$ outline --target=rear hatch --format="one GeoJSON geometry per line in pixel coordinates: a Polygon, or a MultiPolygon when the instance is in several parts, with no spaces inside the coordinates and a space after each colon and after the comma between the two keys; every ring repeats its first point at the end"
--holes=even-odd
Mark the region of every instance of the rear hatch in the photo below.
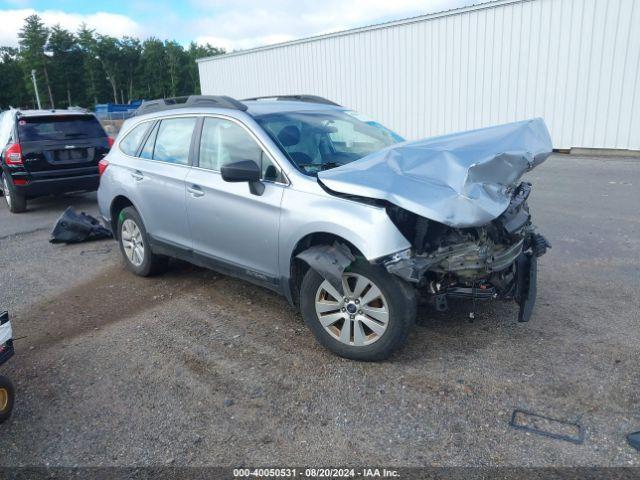
{"type": "Polygon", "coordinates": [[[27,171],[37,176],[61,176],[89,174],[97,171],[97,163],[109,152],[109,145],[108,136],[96,118],[92,115],[83,115],[77,114],[69,115],[53,114],[49,115],[27,116],[19,117],[17,123],[18,136],[23,158],[24,166],[27,171]]]}

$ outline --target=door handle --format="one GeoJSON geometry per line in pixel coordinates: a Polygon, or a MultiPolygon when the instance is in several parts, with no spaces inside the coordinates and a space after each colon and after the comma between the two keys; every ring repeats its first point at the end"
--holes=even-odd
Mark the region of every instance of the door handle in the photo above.
{"type": "Polygon", "coordinates": [[[200,187],[196,185],[191,185],[193,186],[187,187],[187,191],[194,197],[201,197],[205,194],[200,187]]]}
{"type": "Polygon", "coordinates": [[[144,177],[142,173],[138,171],[136,171],[130,173],[131,177],[136,181],[142,181],[144,177]]]}

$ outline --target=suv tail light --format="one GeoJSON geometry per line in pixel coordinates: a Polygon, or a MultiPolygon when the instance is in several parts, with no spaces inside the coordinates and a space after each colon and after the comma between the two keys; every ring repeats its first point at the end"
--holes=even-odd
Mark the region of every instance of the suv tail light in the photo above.
{"type": "Polygon", "coordinates": [[[112,147],[114,143],[114,139],[112,137],[108,136],[108,145],[110,149],[112,147]]]}
{"type": "Polygon", "coordinates": [[[5,161],[7,165],[23,165],[23,161],[21,147],[19,143],[14,143],[9,146],[6,151],[5,156],[5,161]]]}
{"type": "Polygon", "coordinates": [[[105,157],[98,162],[98,172],[100,176],[104,173],[107,168],[109,164],[109,162],[105,157]]]}

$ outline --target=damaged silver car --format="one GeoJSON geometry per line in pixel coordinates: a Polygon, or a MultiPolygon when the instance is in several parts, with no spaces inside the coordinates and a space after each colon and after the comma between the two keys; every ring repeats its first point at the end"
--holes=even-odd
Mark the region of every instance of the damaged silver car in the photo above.
{"type": "Polygon", "coordinates": [[[375,121],[320,97],[298,95],[238,100],[229,97],[203,96],[145,102],[134,117],[125,123],[115,145],[99,167],[102,174],[98,196],[101,214],[119,242],[126,267],[143,277],[164,271],[171,256],[251,281],[280,293],[301,310],[305,322],[321,344],[341,356],[359,360],[385,359],[405,341],[413,325],[419,296],[444,311],[455,298],[513,300],[519,305],[518,321],[529,321],[535,301],[537,260],[551,245],[535,230],[527,204],[532,185],[520,181],[523,174],[543,162],[553,150],[544,121],[536,119],[408,143],[375,121]]]}

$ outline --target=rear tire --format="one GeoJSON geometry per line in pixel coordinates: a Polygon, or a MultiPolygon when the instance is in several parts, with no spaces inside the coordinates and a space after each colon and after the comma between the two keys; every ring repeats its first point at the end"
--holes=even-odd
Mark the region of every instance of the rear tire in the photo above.
{"type": "Polygon", "coordinates": [[[404,344],[415,322],[416,310],[416,296],[414,288],[397,277],[390,274],[381,266],[373,265],[364,260],[356,260],[343,275],[343,284],[346,280],[348,289],[344,297],[337,299],[330,292],[333,288],[316,271],[309,269],[303,279],[300,292],[300,305],[304,320],[320,344],[340,356],[358,361],[379,361],[388,358],[393,352],[404,344]],[[351,316],[349,306],[354,310],[351,316]],[[348,325],[346,333],[344,325],[348,325]]]}
{"type": "Polygon", "coordinates": [[[15,396],[15,390],[13,385],[11,381],[6,377],[0,375],[0,424],[7,420],[10,416],[12,412],[14,404],[15,396]]]}
{"type": "Polygon", "coordinates": [[[165,272],[168,266],[168,257],[157,255],[152,252],[150,245],[149,238],[141,218],[135,208],[131,207],[125,207],[118,215],[118,241],[123,258],[127,269],[139,276],[147,277],[165,272]]]}
{"type": "Polygon", "coordinates": [[[26,197],[17,192],[9,175],[3,174],[2,177],[2,192],[10,212],[15,213],[21,213],[26,211],[27,205],[26,197]]]}

